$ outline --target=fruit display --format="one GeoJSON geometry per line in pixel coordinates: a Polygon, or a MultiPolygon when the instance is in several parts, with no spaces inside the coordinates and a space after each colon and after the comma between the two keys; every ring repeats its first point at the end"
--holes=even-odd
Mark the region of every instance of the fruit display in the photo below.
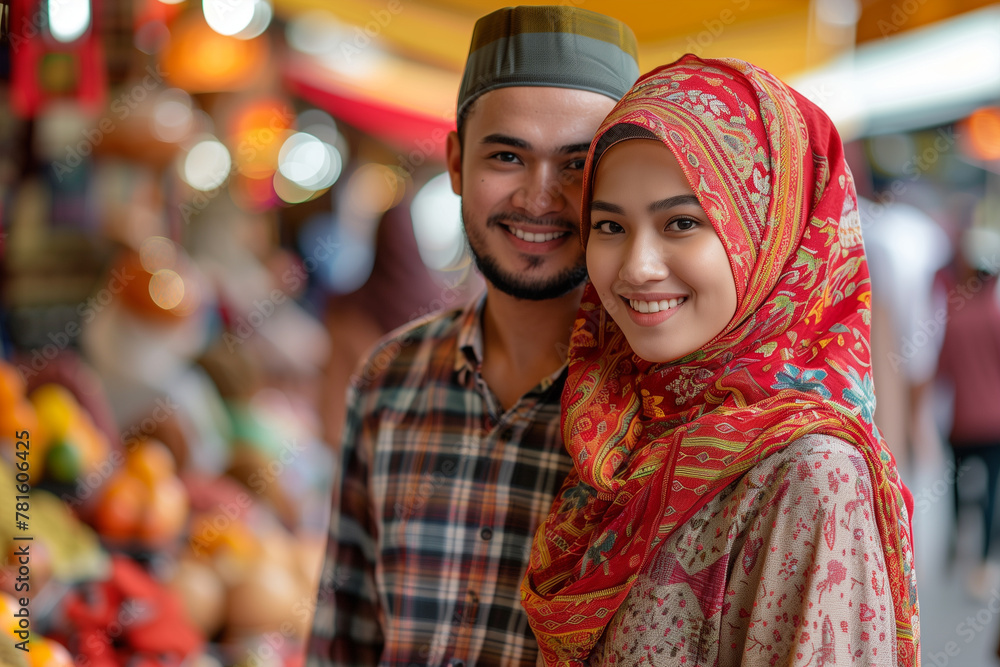
{"type": "Polygon", "coordinates": [[[26,406],[14,407],[22,411],[18,424],[32,424],[20,427],[18,431],[30,433],[30,477],[32,484],[46,478],[59,483],[70,484],[97,471],[100,465],[107,462],[112,451],[105,437],[95,425],[90,415],[83,409],[69,390],[60,385],[49,383],[37,388],[28,395],[33,415],[28,415],[26,406]]]}
{"type": "Polygon", "coordinates": [[[3,621],[0,625],[0,633],[3,637],[0,643],[0,665],[8,665],[12,667],[74,667],[74,661],[69,651],[59,642],[32,632],[29,624],[27,637],[17,634],[22,629],[15,615],[21,610],[18,599],[5,593],[0,593],[0,617],[3,621]]]}
{"type": "MultiPolygon", "coordinates": [[[[5,459],[12,464],[17,460],[17,441],[27,437],[29,445],[33,445],[40,432],[38,418],[34,405],[27,400],[25,383],[20,373],[10,364],[0,360],[0,451],[5,459]]],[[[38,480],[42,472],[41,462],[35,450],[29,446],[27,453],[29,465],[29,481],[33,483],[38,480]]],[[[24,452],[24,444],[20,447],[24,452]]]]}
{"type": "Polygon", "coordinates": [[[124,465],[114,473],[105,485],[96,505],[92,522],[101,535],[111,541],[122,543],[137,543],[150,548],[164,547],[175,541],[185,529],[189,512],[187,491],[176,473],[173,456],[164,444],[156,440],[147,439],[139,442],[127,452],[124,465]]]}

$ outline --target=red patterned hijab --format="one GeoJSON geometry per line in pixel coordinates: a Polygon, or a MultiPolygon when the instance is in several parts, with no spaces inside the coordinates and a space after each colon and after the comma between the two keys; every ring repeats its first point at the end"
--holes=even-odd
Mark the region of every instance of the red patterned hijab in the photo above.
{"type": "Polygon", "coordinates": [[[702,348],[675,362],[655,364],[637,358],[591,286],[587,287],[571,339],[569,373],[563,396],[563,436],[576,465],[537,534],[521,596],[547,665],[583,663],[639,574],[646,570],[659,545],[709,501],[756,464],[808,433],[830,434],[854,444],[863,455],[873,479],[877,524],[885,549],[896,622],[899,665],[918,664],[916,587],[912,563],[911,498],[900,480],[893,458],[873,421],[875,403],[870,358],[870,286],[853,182],[838,133],[823,111],[765,71],[736,59],[704,60],[690,55],[642,76],[603,123],[591,148],[585,171],[582,237],[587,244],[596,147],[610,129],[631,124],[652,133],[672,151],[726,248],[737,287],[737,311],[726,329],[702,348]]]}

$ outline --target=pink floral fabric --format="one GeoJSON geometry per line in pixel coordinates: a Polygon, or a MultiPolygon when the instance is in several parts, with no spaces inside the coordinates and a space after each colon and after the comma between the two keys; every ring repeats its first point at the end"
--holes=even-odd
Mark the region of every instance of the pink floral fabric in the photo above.
{"type": "Polygon", "coordinates": [[[707,504],[664,544],[612,619],[591,656],[590,665],[722,666],[739,665],[821,666],[826,665],[897,665],[895,625],[884,552],[875,519],[871,475],[856,447],[829,435],[808,435],[763,461],[707,504]]]}

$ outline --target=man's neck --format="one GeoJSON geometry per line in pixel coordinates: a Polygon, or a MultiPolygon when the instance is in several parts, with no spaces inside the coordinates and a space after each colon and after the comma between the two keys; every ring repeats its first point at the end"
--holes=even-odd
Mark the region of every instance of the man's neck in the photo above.
{"type": "Polygon", "coordinates": [[[579,304],[583,289],[579,288],[561,297],[542,301],[533,301],[513,298],[488,284],[486,302],[483,314],[483,342],[484,346],[483,375],[486,381],[505,409],[509,409],[515,402],[543,379],[557,370],[565,363],[570,332],[579,304]]]}

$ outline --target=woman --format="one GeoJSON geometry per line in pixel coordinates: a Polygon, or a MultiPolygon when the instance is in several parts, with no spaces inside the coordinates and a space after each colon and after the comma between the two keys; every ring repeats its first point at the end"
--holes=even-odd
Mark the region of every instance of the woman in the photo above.
{"type": "Polygon", "coordinates": [[[593,142],[585,173],[582,233],[591,277],[572,336],[562,432],[576,465],[537,536],[521,593],[546,664],[765,665],[918,664],[918,627],[909,497],[875,425],[869,346],[870,290],[853,184],[835,128],[819,109],[766,72],[738,60],[703,60],[691,55],[643,76],[606,119],[593,142]]]}

